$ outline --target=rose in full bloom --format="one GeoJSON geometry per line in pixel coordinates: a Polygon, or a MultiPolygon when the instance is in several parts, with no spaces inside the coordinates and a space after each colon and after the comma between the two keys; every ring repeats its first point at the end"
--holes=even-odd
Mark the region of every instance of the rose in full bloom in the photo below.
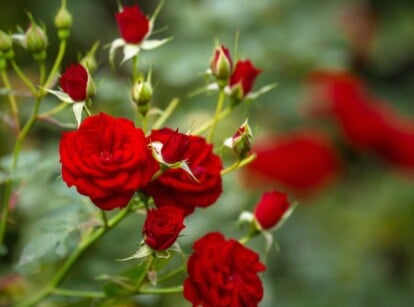
{"type": "Polygon", "coordinates": [[[264,271],[265,267],[259,260],[258,254],[244,246],[237,241],[232,239],[226,240],[221,233],[209,233],[194,243],[193,247],[194,252],[189,259],[187,265],[188,276],[184,283],[184,297],[195,306],[211,307],[228,306],[234,307],[243,306],[256,307],[263,297],[263,288],[262,283],[258,276],[258,272],[264,271]]]}
{"type": "Polygon", "coordinates": [[[272,186],[277,185],[287,189],[294,193],[302,195],[314,192],[330,181],[335,174],[339,171],[339,158],[333,148],[329,141],[323,134],[309,131],[305,131],[279,137],[268,137],[262,140],[257,141],[252,151],[257,155],[256,159],[246,167],[246,177],[249,182],[254,185],[261,184],[267,186],[272,186]]]}
{"type": "Polygon", "coordinates": [[[125,42],[131,44],[137,44],[141,43],[150,31],[150,23],[147,17],[143,14],[137,4],[132,6],[127,6],[123,7],[122,11],[115,14],[116,19],[120,33],[125,42]]]}
{"type": "Polygon", "coordinates": [[[289,203],[286,194],[274,190],[271,192],[267,192],[263,194],[261,199],[254,209],[254,215],[255,219],[260,225],[262,229],[269,229],[273,227],[278,223],[289,208],[289,203]]]}
{"type": "Polygon", "coordinates": [[[212,152],[213,146],[207,143],[204,138],[197,136],[183,134],[168,128],[152,131],[149,137],[150,142],[160,142],[162,145],[162,156],[164,160],[169,163],[173,163],[185,161],[191,171],[193,177],[187,171],[182,168],[170,168],[163,172],[159,177],[144,188],[144,192],[148,195],[153,197],[156,207],[162,207],[168,205],[177,207],[183,210],[186,216],[194,211],[195,207],[206,207],[214,203],[218,198],[222,191],[222,181],[221,177],[222,163],[221,159],[212,152]]]}
{"type": "Polygon", "coordinates": [[[216,78],[221,80],[225,80],[229,77],[232,72],[233,66],[233,64],[229,50],[224,46],[222,45],[215,48],[210,64],[210,67],[213,74],[216,78]]]}
{"type": "Polygon", "coordinates": [[[149,210],[143,227],[143,235],[145,243],[153,249],[156,250],[164,250],[170,247],[177,239],[180,232],[185,226],[183,223],[184,219],[183,211],[175,207],[165,206],[160,208],[149,210]]]}
{"type": "Polygon", "coordinates": [[[153,158],[142,129],[135,128],[132,121],[122,118],[115,118],[101,112],[99,115],[91,116],[85,119],[77,130],[63,133],[60,143],[60,161],[62,165],[62,177],[68,186],[75,186],[79,193],[90,197],[91,201],[98,207],[104,210],[108,210],[125,207],[129,202],[135,191],[147,184],[159,167],[158,163],[153,158]]]}
{"type": "Polygon", "coordinates": [[[240,100],[244,98],[251,90],[255,81],[256,77],[260,74],[261,70],[254,67],[250,60],[243,61],[237,61],[234,71],[230,77],[229,84],[230,89],[233,97],[240,100]]]}
{"type": "Polygon", "coordinates": [[[85,101],[87,97],[88,87],[88,73],[86,69],[80,64],[73,64],[66,69],[66,70],[62,75],[60,79],[60,85],[63,91],[68,94],[70,98],[71,98],[75,101],[85,101]]]}

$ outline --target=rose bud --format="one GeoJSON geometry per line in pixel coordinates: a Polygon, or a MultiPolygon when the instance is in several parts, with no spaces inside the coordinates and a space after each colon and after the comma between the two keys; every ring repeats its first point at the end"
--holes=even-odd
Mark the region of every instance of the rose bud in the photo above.
{"type": "Polygon", "coordinates": [[[72,64],[63,74],[60,79],[60,85],[63,91],[68,94],[70,98],[77,102],[85,101],[86,99],[94,94],[94,85],[92,80],[89,76],[88,71],[80,64],[72,64]]]}
{"type": "Polygon", "coordinates": [[[286,194],[276,191],[271,191],[263,194],[261,199],[257,205],[254,211],[254,216],[261,228],[266,230],[272,228],[277,225],[280,220],[290,207],[286,194]]]}
{"type": "Polygon", "coordinates": [[[72,25],[72,16],[65,6],[61,6],[56,16],[54,21],[55,25],[58,30],[58,37],[63,40],[64,40],[68,38],[70,33],[70,29],[72,25]]]}
{"type": "Polygon", "coordinates": [[[120,33],[125,42],[131,44],[137,44],[141,43],[150,31],[150,23],[147,17],[143,14],[137,4],[132,6],[127,6],[123,7],[122,11],[115,14],[116,19],[120,33]]]}
{"type": "Polygon", "coordinates": [[[144,116],[146,115],[149,109],[149,103],[152,97],[153,89],[152,91],[152,86],[150,82],[142,80],[143,79],[138,79],[133,86],[131,91],[131,95],[132,99],[136,104],[138,108],[138,111],[144,116]]]}
{"type": "Polygon", "coordinates": [[[231,97],[238,101],[242,100],[251,90],[255,81],[256,77],[261,73],[261,70],[254,67],[250,60],[243,61],[238,61],[234,71],[230,77],[229,84],[230,89],[231,97]]]}
{"type": "Polygon", "coordinates": [[[81,59],[79,63],[84,67],[86,68],[89,73],[94,73],[96,70],[98,66],[98,64],[95,56],[97,49],[99,45],[99,42],[95,42],[95,43],[85,56],[81,59]]]}
{"type": "Polygon", "coordinates": [[[229,50],[225,47],[222,45],[215,49],[210,63],[210,67],[213,74],[217,79],[222,80],[227,80],[230,75],[232,71],[233,65],[229,50]]]}
{"type": "Polygon", "coordinates": [[[169,206],[166,206],[161,208],[149,210],[143,227],[143,235],[145,243],[154,250],[160,251],[169,248],[177,239],[180,232],[186,226],[183,224],[184,218],[183,211],[177,208],[169,206]]]}
{"type": "Polygon", "coordinates": [[[0,30],[0,51],[1,53],[5,53],[9,51],[12,47],[12,39],[9,34],[6,33],[0,30]]]}
{"type": "Polygon", "coordinates": [[[33,53],[33,57],[38,61],[43,61],[46,57],[46,49],[48,41],[45,31],[39,26],[33,22],[32,23],[26,32],[25,41],[25,45],[28,50],[33,53]]]}
{"type": "Polygon", "coordinates": [[[245,158],[247,156],[251,149],[252,140],[253,138],[251,130],[248,124],[247,119],[243,124],[243,125],[239,127],[234,135],[230,138],[225,141],[224,145],[225,145],[232,149],[236,154],[240,160],[245,158]]]}

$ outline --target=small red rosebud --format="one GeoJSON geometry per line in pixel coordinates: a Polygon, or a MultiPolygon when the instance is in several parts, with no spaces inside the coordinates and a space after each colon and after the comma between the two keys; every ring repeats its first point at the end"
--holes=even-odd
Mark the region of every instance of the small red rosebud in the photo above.
{"type": "Polygon", "coordinates": [[[242,99],[250,92],[252,88],[256,78],[261,72],[261,70],[254,67],[250,60],[243,61],[238,61],[234,71],[230,77],[229,84],[231,92],[231,96],[238,100],[242,99]]]}
{"type": "Polygon", "coordinates": [[[177,239],[180,232],[185,226],[183,223],[184,219],[184,215],[183,211],[175,207],[170,206],[166,206],[156,209],[149,210],[143,227],[143,235],[145,243],[154,250],[164,250],[170,247],[177,239]]]}
{"type": "Polygon", "coordinates": [[[141,43],[150,31],[150,23],[146,16],[142,12],[137,4],[136,5],[123,7],[122,11],[115,14],[116,19],[120,33],[125,42],[131,44],[137,44],[141,43]]]}
{"type": "Polygon", "coordinates": [[[261,199],[257,205],[254,211],[255,220],[259,223],[262,229],[269,229],[273,227],[278,223],[289,208],[289,203],[286,194],[276,191],[272,191],[263,194],[261,199]]]}
{"type": "Polygon", "coordinates": [[[233,65],[233,64],[230,53],[228,49],[222,45],[218,47],[216,47],[216,48],[210,62],[210,67],[214,76],[218,79],[221,80],[226,80],[230,75],[232,71],[233,65]]]}
{"type": "Polygon", "coordinates": [[[237,130],[233,136],[225,141],[224,144],[225,145],[230,148],[235,152],[237,156],[240,160],[246,158],[249,152],[250,152],[253,138],[252,132],[248,124],[248,123],[247,119],[237,130]]]}
{"type": "Polygon", "coordinates": [[[90,82],[88,72],[81,64],[72,64],[63,74],[60,79],[60,85],[64,92],[68,94],[70,98],[78,102],[85,101],[88,96],[89,89],[88,89],[90,82]]]}

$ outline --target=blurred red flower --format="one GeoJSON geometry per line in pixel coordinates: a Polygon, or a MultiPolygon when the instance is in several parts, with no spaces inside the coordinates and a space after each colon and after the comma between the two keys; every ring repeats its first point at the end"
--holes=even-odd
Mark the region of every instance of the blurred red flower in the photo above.
{"type": "Polygon", "coordinates": [[[329,182],[339,169],[339,159],[336,154],[331,145],[324,135],[314,132],[297,132],[292,134],[279,137],[269,137],[260,141],[254,146],[253,151],[258,156],[252,163],[247,166],[247,177],[255,183],[270,185],[278,184],[288,189],[293,193],[302,195],[312,193],[325,184],[329,182]]]}

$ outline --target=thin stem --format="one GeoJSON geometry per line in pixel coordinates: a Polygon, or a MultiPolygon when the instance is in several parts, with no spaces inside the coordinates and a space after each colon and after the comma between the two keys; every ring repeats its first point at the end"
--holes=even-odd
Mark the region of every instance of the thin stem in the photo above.
{"type": "Polygon", "coordinates": [[[215,113],[211,127],[211,129],[207,139],[208,142],[211,143],[213,138],[216,127],[219,120],[220,113],[225,99],[225,94],[224,90],[220,90],[215,113]]]}
{"type": "Polygon", "coordinates": [[[226,168],[221,171],[221,175],[223,176],[231,172],[243,167],[248,164],[254,161],[255,157],[256,159],[256,154],[251,154],[251,155],[242,160],[239,160],[230,166],[226,168]]]}
{"type": "Polygon", "coordinates": [[[146,135],[148,124],[148,115],[146,114],[147,115],[143,115],[142,118],[142,129],[146,135]]]}
{"type": "Polygon", "coordinates": [[[10,207],[9,203],[12,189],[12,184],[11,179],[10,179],[6,181],[3,201],[3,205],[1,213],[0,226],[0,246],[2,245],[6,230],[7,223],[9,215],[10,207]]]}
{"type": "Polygon", "coordinates": [[[103,223],[104,227],[107,228],[108,228],[108,221],[105,211],[101,210],[100,211],[101,216],[103,223]]]}
{"type": "Polygon", "coordinates": [[[26,85],[30,90],[35,97],[37,94],[37,90],[35,86],[33,84],[30,79],[27,78],[27,77],[14,60],[11,60],[12,67],[15,72],[26,85]]]}
{"type": "Polygon", "coordinates": [[[164,294],[175,293],[179,293],[183,291],[183,285],[179,285],[179,286],[164,288],[141,288],[138,292],[142,294],[164,294]]]}
{"type": "Polygon", "coordinates": [[[61,62],[64,56],[67,44],[66,45],[66,40],[61,40],[60,42],[58,54],[56,58],[48,77],[43,87],[46,89],[47,89],[51,86],[54,81],[56,75],[58,71],[61,64],[61,62]]]}
{"type": "Polygon", "coordinates": [[[159,283],[161,283],[174,277],[180,274],[185,272],[186,268],[186,265],[184,265],[180,267],[159,277],[157,281],[159,283]]]}
{"type": "Polygon", "coordinates": [[[135,82],[137,80],[138,74],[138,55],[137,55],[132,58],[132,82],[135,82]]]}
{"type": "Polygon", "coordinates": [[[178,105],[180,101],[178,98],[174,98],[169,104],[162,114],[154,124],[153,123],[152,129],[159,129],[166,121],[171,115],[174,111],[178,105]]]}
{"type": "Polygon", "coordinates": [[[59,286],[73,266],[89,247],[101,237],[110,230],[127,216],[131,212],[130,208],[133,201],[131,201],[127,208],[123,209],[116,215],[107,222],[107,227],[100,227],[95,231],[90,233],[83,241],[67,260],[66,260],[47,285],[33,296],[28,299],[21,304],[22,307],[27,306],[33,306],[35,305],[55,290],[57,286],[59,286]]]}
{"type": "MultiPolygon", "coordinates": [[[[205,123],[200,127],[191,133],[194,135],[198,135],[204,132],[210,128],[213,124],[214,120],[213,118],[205,123]]],[[[234,107],[229,106],[221,112],[218,117],[218,120],[220,120],[228,116],[231,112],[233,108],[234,107]]]]}
{"type": "Polygon", "coordinates": [[[4,84],[4,85],[9,91],[8,98],[10,103],[11,111],[14,122],[16,126],[17,131],[19,131],[19,114],[16,99],[12,91],[11,83],[10,82],[6,71],[2,69],[1,74],[2,80],[4,84]]]}
{"type": "Polygon", "coordinates": [[[39,80],[40,81],[39,84],[41,85],[43,84],[46,76],[46,68],[44,60],[43,62],[42,60],[39,64],[39,77],[40,75],[39,80]]]}
{"type": "Polygon", "coordinates": [[[50,294],[53,294],[63,296],[73,297],[92,298],[103,298],[107,296],[104,292],[94,291],[82,291],[66,289],[53,289],[50,294]]]}
{"type": "Polygon", "coordinates": [[[50,116],[60,112],[61,111],[68,105],[66,102],[63,102],[58,105],[50,110],[46,112],[40,113],[38,116],[39,120],[41,118],[45,118],[50,117],[50,116]]]}

